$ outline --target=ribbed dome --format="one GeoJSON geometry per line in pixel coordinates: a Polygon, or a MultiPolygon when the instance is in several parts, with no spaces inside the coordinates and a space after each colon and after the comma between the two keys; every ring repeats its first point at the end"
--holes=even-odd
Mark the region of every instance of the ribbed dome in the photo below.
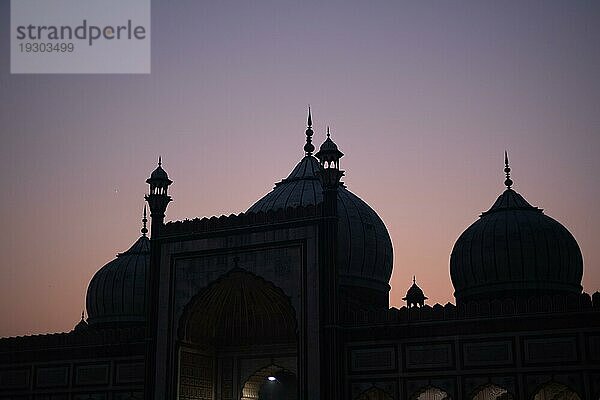
{"type": "Polygon", "coordinates": [[[145,280],[150,261],[150,240],[145,236],[141,236],[126,252],[118,254],[116,259],[108,263],[95,274],[88,287],[86,302],[89,325],[103,323],[126,322],[143,322],[145,318],[145,280]]]}
{"type": "MultiPolygon", "coordinates": [[[[350,286],[357,286],[373,289],[387,293],[390,289],[388,284],[392,270],[392,246],[390,237],[383,222],[372,208],[342,185],[338,191],[339,238],[338,249],[338,254],[340,274],[340,284],[350,286]]],[[[276,184],[275,188],[249,208],[248,212],[264,212],[283,208],[312,205],[322,202],[323,198],[321,184],[315,173],[321,168],[318,161],[315,157],[307,155],[300,161],[287,178],[276,184]]]]}
{"type": "Polygon", "coordinates": [[[463,232],[455,244],[450,258],[450,271],[457,301],[466,301],[474,299],[487,299],[507,297],[527,297],[532,295],[562,293],[581,293],[582,288],[583,260],[578,244],[570,232],[560,223],[543,213],[541,209],[532,206],[520,195],[511,189],[507,189],[498,198],[492,207],[481,215],[479,219],[463,232]]]}

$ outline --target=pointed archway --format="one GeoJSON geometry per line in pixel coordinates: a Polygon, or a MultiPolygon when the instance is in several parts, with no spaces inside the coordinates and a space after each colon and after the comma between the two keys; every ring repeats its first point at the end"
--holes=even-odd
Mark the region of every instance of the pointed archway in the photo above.
{"type": "Polygon", "coordinates": [[[423,388],[415,393],[411,398],[411,400],[452,400],[449,394],[443,390],[436,387],[430,386],[426,386],[428,387],[423,388]]]}
{"type": "Polygon", "coordinates": [[[499,386],[492,384],[487,384],[477,389],[472,397],[472,400],[512,400],[513,396],[505,389],[499,386]]]}
{"type": "Polygon", "coordinates": [[[252,360],[259,361],[267,353],[271,359],[283,358],[296,360],[297,342],[297,326],[294,309],[285,293],[271,283],[248,271],[239,268],[235,268],[199,292],[187,305],[179,322],[179,362],[178,385],[180,397],[187,400],[222,399],[260,399],[259,392],[267,377],[282,373],[283,369],[279,367],[261,372],[252,367],[252,360]]]}
{"type": "Polygon", "coordinates": [[[565,385],[555,382],[548,382],[540,387],[533,398],[533,400],[581,400],[578,394],[565,385]]]}
{"type": "Polygon", "coordinates": [[[292,372],[280,366],[272,364],[257,371],[245,382],[242,388],[241,400],[272,400],[276,399],[297,400],[297,382],[296,375],[292,372]]]}

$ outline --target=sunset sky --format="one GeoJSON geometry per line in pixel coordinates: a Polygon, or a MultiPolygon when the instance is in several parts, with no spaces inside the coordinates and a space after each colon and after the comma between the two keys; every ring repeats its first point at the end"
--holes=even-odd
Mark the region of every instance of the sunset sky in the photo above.
{"type": "Polygon", "coordinates": [[[326,125],[345,156],[342,161],[347,187],[372,206],[386,223],[394,245],[391,305],[400,306],[414,274],[431,303],[454,301],[449,272],[449,256],[456,239],[503,191],[503,151],[508,148],[516,191],[567,227],[577,239],[584,257],[584,290],[590,293],[600,290],[600,62],[600,2],[586,1],[278,1],[152,1],[152,73],[148,75],[9,75],[9,1],[0,1],[0,125],[1,139],[0,216],[4,232],[0,241],[0,336],[69,331],[76,324],[84,306],[87,284],[95,272],[138,238],[147,179],[160,154],[173,182],[167,220],[243,212],[289,173],[302,156],[307,104],[312,106],[316,146],[322,142],[326,125]]]}

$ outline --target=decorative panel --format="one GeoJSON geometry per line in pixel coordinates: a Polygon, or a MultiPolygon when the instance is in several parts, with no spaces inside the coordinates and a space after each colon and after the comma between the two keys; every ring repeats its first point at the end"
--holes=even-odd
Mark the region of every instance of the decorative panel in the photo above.
{"type": "Polygon", "coordinates": [[[463,358],[465,366],[491,366],[508,365],[513,363],[513,357],[512,342],[507,340],[507,341],[484,342],[470,343],[464,343],[463,348],[463,358]]]}
{"type": "Polygon", "coordinates": [[[0,390],[11,389],[19,389],[28,388],[30,383],[30,369],[15,369],[13,370],[8,370],[0,371],[0,390]]]}
{"type": "Polygon", "coordinates": [[[201,354],[182,351],[180,355],[179,397],[180,400],[212,400],[213,396],[213,358],[201,354]]]}
{"type": "Polygon", "coordinates": [[[34,396],[34,400],[69,400],[69,398],[68,394],[41,394],[34,396]]]}
{"type": "Polygon", "coordinates": [[[121,384],[140,383],[144,382],[144,377],[145,371],[143,362],[139,362],[135,363],[127,363],[117,364],[116,369],[116,384],[121,385],[121,384]]]}
{"type": "Polygon", "coordinates": [[[63,387],[68,385],[69,375],[69,366],[56,366],[54,367],[38,367],[36,371],[36,387],[44,388],[49,387],[63,387]]]}
{"type": "Polygon", "coordinates": [[[350,358],[351,362],[351,370],[353,371],[392,370],[396,368],[396,359],[394,347],[384,347],[386,348],[356,349],[351,350],[350,358]]]}
{"type": "Polygon", "coordinates": [[[577,343],[575,337],[571,337],[557,338],[553,337],[551,338],[546,338],[526,339],[524,344],[525,356],[525,361],[532,363],[557,362],[563,363],[568,362],[577,362],[577,343]]]}
{"type": "Polygon", "coordinates": [[[116,400],[143,400],[143,392],[139,391],[140,392],[129,392],[115,393],[113,399],[116,400]]]}
{"type": "Polygon", "coordinates": [[[101,364],[99,365],[81,365],[75,367],[75,385],[107,385],[109,382],[109,365],[105,364],[101,364]]]}
{"type": "Polygon", "coordinates": [[[453,366],[453,354],[452,345],[449,343],[444,343],[440,344],[418,345],[408,345],[406,348],[406,366],[410,369],[433,368],[447,368],[453,366]]]}
{"type": "Polygon", "coordinates": [[[109,396],[105,393],[86,393],[84,394],[76,394],[73,396],[73,400],[107,400],[109,396]]]}

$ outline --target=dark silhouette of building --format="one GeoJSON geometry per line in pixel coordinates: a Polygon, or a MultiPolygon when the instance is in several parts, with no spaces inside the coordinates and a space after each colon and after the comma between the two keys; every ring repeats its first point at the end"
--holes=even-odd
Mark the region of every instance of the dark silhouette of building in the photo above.
{"type": "Polygon", "coordinates": [[[160,162],[147,181],[150,187],[145,198],[150,208],[151,238],[147,237],[145,208],[141,235],[131,247],[99,270],[89,284],[86,302],[88,319],[81,318],[72,332],[0,339],[0,399],[95,400],[153,399],[326,399],[379,400],[506,399],[547,400],[600,399],[600,292],[590,296],[582,291],[583,258],[576,241],[567,229],[513,191],[509,163],[505,156],[506,188],[489,210],[459,236],[450,257],[450,270],[457,304],[427,306],[424,292],[414,280],[405,297],[407,307],[389,309],[389,281],[392,270],[392,244],[385,225],[373,209],[345,186],[340,164],[343,154],[329,134],[315,155],[310,110],[303,157],[289,175],[242,214],[165,223],[171,180],[160,162]]]}

